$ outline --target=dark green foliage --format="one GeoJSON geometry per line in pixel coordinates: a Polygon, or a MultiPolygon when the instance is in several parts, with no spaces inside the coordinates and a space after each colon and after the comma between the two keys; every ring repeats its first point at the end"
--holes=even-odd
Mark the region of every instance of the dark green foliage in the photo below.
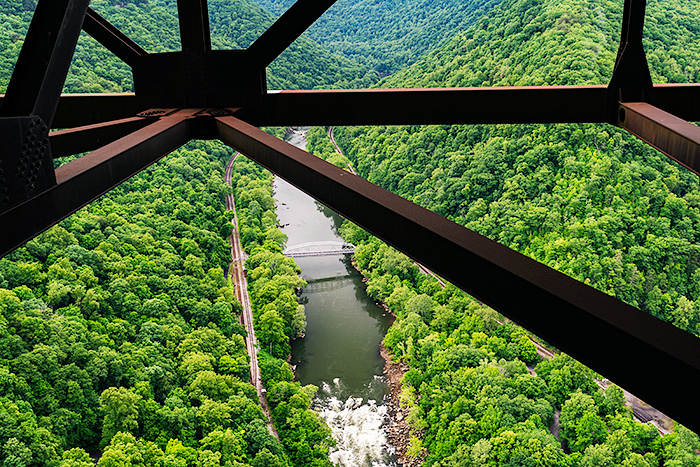
{"type": "MultiPolygon", "coordinates": [[[[430,51],[437,48],[453,35],[465,29],[496,4],[499,0],[458,1],[454,0],[441,1],[427,0],[416,1],[398,0],[339,0],[308,29],[307,36],[330,50],[368,66],[383,75],[392,74],[413,63],[430,51]]],[[[294,0],[258,0],[262,6],[279,15],[293,4],[294,0]]]]}

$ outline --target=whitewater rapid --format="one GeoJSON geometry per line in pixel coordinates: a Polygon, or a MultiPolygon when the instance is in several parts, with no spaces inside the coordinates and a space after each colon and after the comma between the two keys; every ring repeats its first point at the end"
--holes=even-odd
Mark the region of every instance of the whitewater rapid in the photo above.
{"type": "MultiPolygon", "coordinates": [[[[337,446],[331,450],[330,457],[331,462],[340,467],[396,467],[393,447],[389,445],[383,426],[386,416],[386,406],[382,404],[377,405],[376,400],[349,396],[343,397],[345,391],[342,383],[339,378],[335,378],[332,383],[323,383],[315,401],[315,409],[331,429],[333,436],[337,442],[337,446]]],[[[368,385],[376,385],[383,384],[380,376],[375,376],[373,381],[368,385]]],[[[372,388],[368,388],[368,393],[373,393],[372,388]]]]}

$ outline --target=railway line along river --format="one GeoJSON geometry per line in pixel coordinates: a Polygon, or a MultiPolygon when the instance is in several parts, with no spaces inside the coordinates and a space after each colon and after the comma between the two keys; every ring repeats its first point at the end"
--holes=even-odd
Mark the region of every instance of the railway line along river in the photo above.
{"type": "MultiPolygon", "coordinates": [[[[292,343],[292,364],[296,365],[296,377],[303,384],[312,384],[320,387],[314,406],[332,430],[338,445],[331,455],[331,459],[336,465],[377,467],[397,465],[387,440],[382,425],[386,410],[382,400],[389,390],[381,378],[384,362],[379,351],[379,345],[391,323],[391,318],[366,295],[361,275],[352,267],[349,256],[316,256],[296,259],[308,284],[302,291],[301,299],[306,308],[307,326],[305,337],[292,343]]],[[[342,240],[337,230],[342,220],[338,215],[280,178],[275,178],[274,186],[278,217],[290,245],[314,241],[342,240]]],[[[304,132],[294,132],[288,142],[304,149],[304,132]]]]}

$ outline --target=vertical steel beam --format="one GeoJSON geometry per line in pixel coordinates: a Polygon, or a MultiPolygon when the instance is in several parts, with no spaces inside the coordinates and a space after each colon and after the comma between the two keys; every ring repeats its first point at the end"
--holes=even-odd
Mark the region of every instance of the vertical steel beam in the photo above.
{"type": "Polygon", "coordinates": [[[54,116],[84,19],[89,0],[39,0],[21,51],[0,110],[0,117],[16,117],[33,115],[38,116],[50,127],[54,116]]]}
{"type": "Polygon", "coordinates": [[[92,9],[88,8],[82,28],[87,33],[128,65],[133,67],[136,60],[141,56],[148,53],[127,36],[92,9]]]}
{"type": "MultiPolygon", "coordinates": [[[[646,4],[646,0],[625,0],[620,42],[615,65],[609,85],[611,91],[611,98],[614,102],[621,101],[640,101],[645,100],[645,96],[652,87],[652,82],[642,42],[646,4]]],[[[614,114],[612,119],[614,123],[614,114]]]]}
{"type": "Polygon", "coordinates": [[[207,0],[177,0],[178,15],[182,48],[182,52],[187,52],[202,53],[211,50],[210,30],[207,0]]]}
{"type": "Polygon", "coordinates": [[[336,0],[298,0],[246,50],[253,65],[262,69],[266,67],[290,45],[329,8],[334,4],[336,0]]]}

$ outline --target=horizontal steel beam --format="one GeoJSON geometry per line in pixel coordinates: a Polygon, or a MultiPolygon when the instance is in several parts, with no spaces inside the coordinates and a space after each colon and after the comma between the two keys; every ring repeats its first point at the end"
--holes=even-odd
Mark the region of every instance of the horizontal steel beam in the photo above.
{"type": "Polygon", "coordinates": [[[692,335],[503,246],[267,134],[234,117],[217,118],[218,138],[336,211],[449,280],[459,287],[664,412],[694,430],[700,430],[700,403],[697,399],[697,389],[700,384],[700,340],[692,335]]]}
{"type": "Polygon", "coordinates": [[[655,84],[646,97],[646,102],[680,118],[690,121],[700,121],[700,84],[696,83],[670,83],[668,84],[655,84]]]}
{"type": "Polygon", "coordinates": [[[49,141],[51,149],[51,155],[55,159],[94,150],[125,136],[142,128],[153,121],[143,117],[132,117],[130,118],[86,126],[67,129],[51,132],[49,136],[49,141]]]}
{"type": "Polygon", "coordinates": [[[101,94],[62,94],[58,104],[58,108],[51,128],[69,128],[116,120],[135,116],[144,109],[139,106],[134,93],[103,93],[101,94]]]}
{"type": "Polygon", "coordinates": [[[622,127],[695,173],[700,175],[700,127],[690,123],[647,103],[623,103],[619,104],[618,125],[622,127]]]}
{"type": "Polygon", "coordinates": [[[147,54],[147,52],[117,28],[96,12],[92,8],[88,8],[82,27],[84,31],[96,40],[128,65],[133,67],[134,62],[141,56],[147,54]]]}
{"type": "MultiPolygon", "coordinates": [[[[309,125],[422,124],[514,123],[573,123],[606,121],[606,86],[553,86],[545,87],[445,88],[290,91],[270,92],[259,101],[255,99],[241,115],[244,119],[258,126],[309,125]],[[381,104],[374,107],[375,100],[381,104]]],[[[61,94],[53,128],[65,128],[92,124],[134,116],[144,109],[140,108],[134,93],[108,93],[104,94],[61,94]]],[[[700,84],[656,84],[649,97],[650,104],[691,121],[700,120],[700,84]]],[[[0,95],[0,104],[5,96],[0,95]]]]}
{"type": "MultiPolygon", "coordinates": [[[[135,116],[144,109],[139,106],[134,93],[68,93],[60,95],[58,106],[51,128],[69,128],[116,120],[135,116]]],[[[0,106],[5,99],[5,95],[0,94],[0,106]]]]}
{"type": "Polygon", "coordinates": [[[0,225],[6,226],[0,230],[0,258],[6,254],[87,204],[192,139],[200,136],[191,118],[192,112],[183,111],[164,118],[152,124],[93,152],[68,163],[55,170],[57,184],[5,212],[0,215],[0,225]]]}
{"type": "Polygon", "coordinates": [[[257,126],[314,125],[343,125],[450,124],[602,122],[607,121],[607,90],[605,86],[568,86],[536,87],[527,87],[435,88],[423,89],[381,89],[292,91],[270,92],[263,97],[259,108],[245,108],[241,118],[257,126]]]}

